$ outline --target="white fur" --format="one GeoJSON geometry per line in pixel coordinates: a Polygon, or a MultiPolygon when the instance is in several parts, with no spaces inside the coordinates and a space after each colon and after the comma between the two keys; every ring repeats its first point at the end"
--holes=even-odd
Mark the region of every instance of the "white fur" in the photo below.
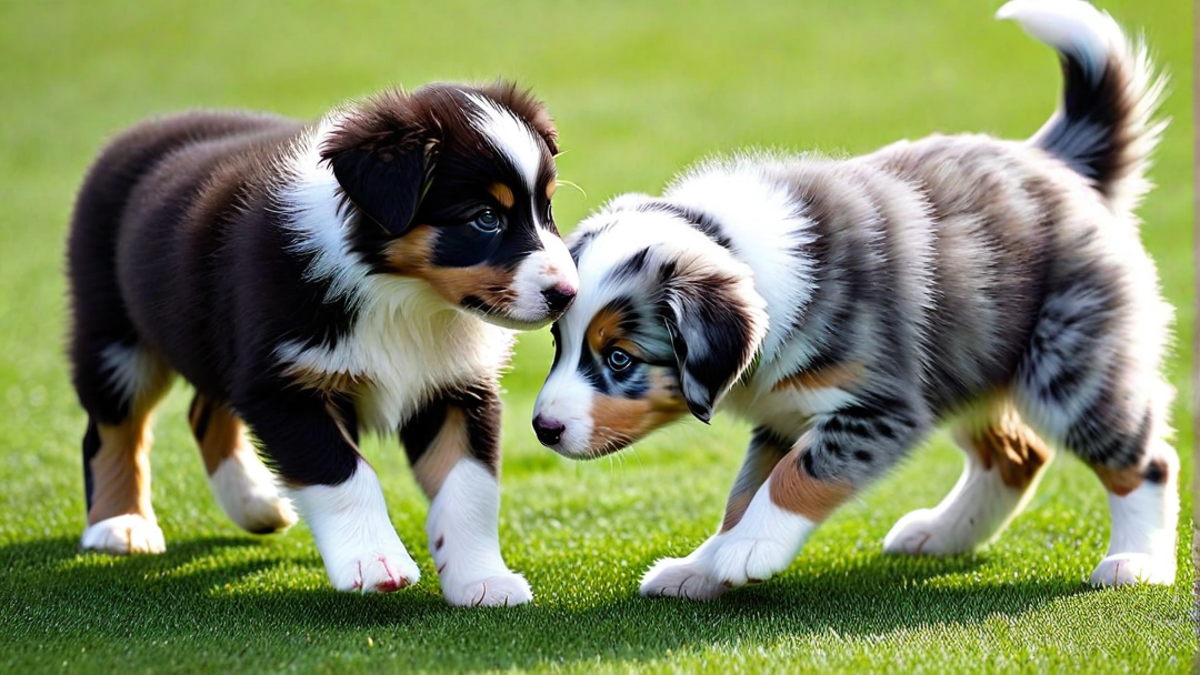
{"type": "Polygon", "coordinates": [[[522,604],[532,600],[532,593],[524,577],[509,570],[503,559],[498,538],[498,523],[500,492],[496,477],[480,462],[471,458],[463,458],[447,475],[429,510],[426,528],[431,553],[438,572],[444,597],[449,604],[460,606],[489,606],[522,604]]]}
{"type": "MultiPolygon", "coordinates": [[[[954,488],[937,506],[931,509],[921,509],[908,513],[897,522],[885,537],[883,548],[885,553],[917,555],[953,555],[968,552],[993,540],[1022,509],[1036,490],[1037,484],[1045,473],[1044,466],[1036,475],[1032,483],[1023,490],[1011,487],[1004,483],[997,468],[985,468],[976,453],[965,451],[966,466],[954,488]]],[[[962,449],[968,447],[966,439],[956,439],[962,449]]]]}
{"type": "Polygon", "coordinates": [[[317,485],[291,490],[292,500],[310,529],[333,586],[340,591],[387,592],[417,583],[420,576],[419,570],[390,522],[382,490],[375,472],[366,462],[360,461],[356,471],[347,481],[335,486],[317,485]]]}
{"type": "MultiPolygon", "coordinates": [[[[749,266],[755,280],[755,288],[765,301],[772,325],[790,325],[810,302],[814,289],[811,262],[806,258],[798,258],[791,253],[796,247],[811,244],[814,238],[809,230],[812,222],[802,214],[796,201],[787,191],[786,183],[767,174],[769,157],[748,157],[730,162],[708,162],[694,169],[675,181],[664,193],[665,198],[695,207],[712,216],[722,227],[721,233],[729,238],[737,257],[749,266]]],[[[762,358],[771,360],[782,345],[783,334],[767,334],[762,347],[762,358]]]]}
{"type": "Polygon", "coordinates": [[[521,325],[513,326],[518,328],[539,325],[545,321],[549,311],[548,304],[542,293],[557,286],[565,291],[576,292],[579,286],[579,277],[569,252],[562,239],[547,230],[537,227],[542,249],[528,255],[518,266],[511,287],[515,295],[509,311],[521,325]]]}
{"type": "Polygon", "coordinates": [[[369,273],[369,268],[351,251],[347,239],[349,228],[346,214],[338,208],[337,182],[330,168],[319,160],[321,139],[337,125],[338,114],[329,115],[316,133],[302,140],[285,171],[290,178],[277,196],[282,210],[291,216],[288,225],[295,235],[293,249],[316,256],[306,273],[310,278],[327,280],[331,286],[326,300],[344,299],[357,306],[358,316],[350,334],[332,346],[305,347],[299,341],[279,344],[275,354],[283,365],[326,374],[357,377],[373,383],[357,402],[360,418],[366,427],[382,431],[394,431],[433,391],[449,386],[494,378],[508,361],[514,337],[510,329],[491,324],[448,305],[424,281],[369,273]]]}
{"type": "Polygon", "coordinates": [[[1085,0],[1012,0],[1001,7],[994,16],[1000,20],[1014,19],[1033,37],[1061,51],[1077,56],[1094,82],[1103,75],[1109,53],[1124,41],[1119,27],[1109,14],[1101,11],[1085,0]]]}
{"type": "MultiPolygon", "coordinates": [[[[541,416],[549,423],[560,423],[565,427],[560,442],[551,448],[567,457],[584,458],[592,456],[591,439],[594,424],[591,411],[594,392],[589,382],[584,379],[574,367],[561,366],[551,371],[535,402],[534,417],[541,416]]],[[[581,346],[578,339],[568,343],[564,338],[559,364],[569,363],[579,364],[581,346]]]]}
{"type": "Polygon", "coordinates": [[[163,532],[152,516],[148,519],[138,514],[125,514],[103,520],[89,526],[82,536],[81,545],[83,549],[118,555],[151,553],[152,554],[162,553],[166,550],[163,532]]]}
{"type": "Polygon", "coordinates": [[[683,597],[700,600],[710,600],[730,589],[770,578],[790,565],[817,525],[803,516],[785,510],[771,502],[769,482],[759,488],[738,524],[728,531],[711,537],[686,558],[659,560],[643,577],[640,594],[647,597],[683,597]]]}
{"type": "Polygon", "coordinates": [[[531,193],[535,188],[538,174],[542,161],[541,146],[533,131],[510,110],[483,96],[475,94],[466,95],[478,108],[478,114],[472,116],[473,125],[483,134],[490,139],[495,147],[505,154],[526,181],[526,187],[531,193]]]}
{"type": "Polygon", "coordinates": [[[264,465],[248,445],[239,449],[221,462],[209,479],[211,489],[216,499],[230,519],[249,532],[283,531],[294,524],[297,517],[291,502],[282,495],[274,475],[264,465]]]}
{"type": "Polygon", "coordinates": [[[1176,576],[1176,549],[1179,502],[1177,485],[1178,467],[1178,456],[1167,446],[1159,453],[1150,452],[1151,457],[1158,456],[1167,463],[1168,483],[1157,484],[1147,481],[1125,496],[1108,495],[1111,519],[1110,541],[1106,557],[1091,574],[1090,581],[1094,585],[1115,586],[1142,583],[1169,585],[1174,583],[1176,576]]]}
{"type": "Polygon", "coordinates": [[[132,401],[151,388],[160,364],[150,352],[140,347],[120,344],[112,344],[103,349],[101,356],[104,366],[109,372],[109,384],[118,393],[128,401],[132,401]]]}

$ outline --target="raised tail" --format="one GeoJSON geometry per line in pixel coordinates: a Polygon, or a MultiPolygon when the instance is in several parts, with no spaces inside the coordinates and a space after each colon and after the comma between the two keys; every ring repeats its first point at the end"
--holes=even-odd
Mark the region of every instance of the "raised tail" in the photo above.
{"type": "Polygon", "coordinates": [[[1115,213],[1128,213],[1134,209],[1151,186],[1145,177],[1151,154],[1168,122],[1153,120],[1167,80],[1155,71],[1143,42],[1129,40],[1111,16],[1082,0],[1013,0],[1000,7],[995,18],[1016,20],[1030,35],[1054,48],[1060,54],[1064,76],[1063,100],[1056,112],[1029,141],[1065,162],[1090,181],[1115,213]]]}

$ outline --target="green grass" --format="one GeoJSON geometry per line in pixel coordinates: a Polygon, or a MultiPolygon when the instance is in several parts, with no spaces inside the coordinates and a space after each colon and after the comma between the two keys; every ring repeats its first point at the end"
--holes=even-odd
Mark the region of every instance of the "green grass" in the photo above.
{"type": "MultiPolygon", "coordinates": [[[[193,106],[240,106],[314,118],[332,104],[391,84],[515,75],[547,99],[562,131],[561,175],[584,186],[587,196],[563,189],[555,203],[561,223],[570,224],[619,190],[657,190],[678,168],[704,155],[751,144],[852,153],[935,131],[985,131],[1009,137],[1030,135],[1053,110],[1059,86],[1055,57],[1013,26],[988,20],[999,1],[692,3],[423,3],[418,9],[391,2],[88,2],[0,0],[0,469],[0,672],[301,672],[389,671],[730,672],[1184,671],[1197,640],[1189,616],[1193,573],[1181,545],[1179,582],[1174,587],[1092,591],[1083,580],[1103,554],[1108,532],[1105,494],[1087,469],[1069,457],[1058,458],[1029,507],[998,542],[980,554],[940,561],[883,558],[879,543],[891,524],[908,510],[936,503],[955,481],[961,462],[942,436],[828,522],[783,576],[707,605],[637,599],[637,579],[656,557],[687,552],[715,527],[747,437],[747,429],[723,419],[709,428],[693,422],[656,435],[613,461],[573,465],[538,447],[528,428],[532,400],[550,361],[547,333],[525,336],[507,379],[501,535],[509,564],[526,573],[538,597],[532,606],[496,611],[449,609],[440,600],[422,529],[426,507],[393,440],[369,441],[365,451],[381,470],[393,521],[426,574],[420,586],[386,597],[334,594],[306,528],[264,539],[243,534],[223,518],[209,493],[183,419],[187,393],[179,386],[159,414],[153,491],[170,550],[163,556],[116,559],[76,552],[84,517],[78,447],[85,421],[69,386],[63,354],[63,236],[74,190],[88,162],[108,134],[146,115],[193,106]]],[[[1174,411],[1187,486],[1191,484],[1190,363],[1193,322],[1190,6],[1183,0],[1104,2],[1126,24],[1142,28],[1175,80],[1165,111],[1174,118],[1152,176],[1160,186],[1144,206],[1144,239],[1160,264],[1165,292],[1179,309],[1178,349],[1169,370],[1182,395],[1174,411]]]]}

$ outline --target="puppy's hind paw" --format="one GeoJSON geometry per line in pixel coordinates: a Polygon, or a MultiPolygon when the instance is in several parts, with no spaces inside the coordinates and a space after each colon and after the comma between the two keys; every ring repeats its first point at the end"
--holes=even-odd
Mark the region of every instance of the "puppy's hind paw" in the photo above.
{"type": "Polygon", "coordinates": [[[1174,583],[1176,576],[1174,560],[1170,555],[1159,557],[1144,553],[1121,553],[1106,557],[1093,572],[1090,578],[1090,583],[1095,586],[1123,586],[1139,584],[1170,585],[1174,583]]]}
{"type": "Polygon", "coordinates": [[[529,584],[521,574],[510,572],[491,576],[471,582],[461,583],[450,581],[443,581],[443,593],[448,604],[456,606],[514,606],[530,602],[533,597],[529,584]]]}
{"type": "Polygon", "coordinates": [[[697,563],[678,558],[665,558],[658,561],[643,577],[639,592],[642,597],[670,597],[704,601],[712,600],[720,596],[728,590],[727,586],[708,577],[703,567],[697,563]]]}

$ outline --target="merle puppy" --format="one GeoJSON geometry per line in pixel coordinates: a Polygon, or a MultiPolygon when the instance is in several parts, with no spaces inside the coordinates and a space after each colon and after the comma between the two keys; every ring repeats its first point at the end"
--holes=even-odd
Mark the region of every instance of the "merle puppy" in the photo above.
{"type": "Polygon", "coordinates": [[[379,479],[357,450],[360,431],[399,432],[420,484],[432,501],[426,530],[445,597],[452,604],[516,604],[532,598],[526,580],[506,567],[498,543],[499,373],[508,360],[515,330],[537,328],[560,316],[576,295],[577,273],[552,219],[557,134],[542,104],[507,83],[481,87],[435,84],[407,93],[391,91],[333,112],[314,124],[239,112],[196,112],[147,121],[118,136],[97,159],[80,191],[70,230],[71,359],[74,384],[89,419],[83,447],[88,513],[83,548],[122,554],[162,552],[165,544],[150,502],[149,418],[176,372],[197,388],[189,418],[217,499],[232,520],[253,533],[283,530],[295,521],[292,503],[308,524],[335,588],[386,593],[417,582],[420,572],[388,519],[379,479]],[[246,432],[254,436],[282,486],[260,460],[246,432]]]}
{"type": "Polygon", "coordinates": [[[1140,242],[1134,208],[1146,190],[1146,161],[1163,127],[1150,119],[1162,88],[1142,47],[1130,43],[1112,19],[1081,0],[1015,0],[999,11],[1060,52],[1066,80],[1062,107],[1030,141],[1006,141],[978,135],[940,136],[897,143],[865,156],[840,161],[810,156],[753,155],[702,164],[677,178],[661,197],[625,195],[585,221],[568,241],[583,283],[575,304],[555,326],[557,357],[536,405],[535,429],[543,443],[568,457],[587,458],[610,453],[689,412],[705,422],[722,405],[755,424],[745,463],[733,487],[719,531],[686,558],[660,560],[643,579],[642,594],[706,598],[783,571],[829,513],[898,462],[940,423],[949,422],[968,462],[964,475],[942,504],[905,515],[888,534],[883,547],[893,553],[945,555],[968,551],[994,538],[1029,498],[1056,445],[1090,464],[1108,492],[1112,524],[1109,551],[1090,577],[1095,584],[1171,583],[1175,577],[1178,457],[1168,441],[1171,388],[1160,374],[1171,311],[1161,298],[1155,267],[1140,242]]]}

